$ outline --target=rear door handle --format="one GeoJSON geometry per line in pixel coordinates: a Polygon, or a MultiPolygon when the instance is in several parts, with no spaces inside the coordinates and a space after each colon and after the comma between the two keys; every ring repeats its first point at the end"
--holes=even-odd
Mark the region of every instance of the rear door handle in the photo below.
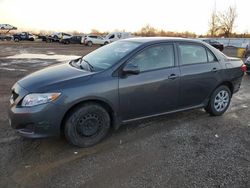
{"type": "Polygon", "coordinates": [[[217,68],[216,67],[212,68],[211,72],[212,71],[213,72],[217,72],[217,68]]]}
{"type": "Polygon", "coordinates": [[[168,79],[172,79],[173,80],[179,77],[177,76],[179,75],[174,74],[170,74],[172,75],[168,76],[168,79]]]}

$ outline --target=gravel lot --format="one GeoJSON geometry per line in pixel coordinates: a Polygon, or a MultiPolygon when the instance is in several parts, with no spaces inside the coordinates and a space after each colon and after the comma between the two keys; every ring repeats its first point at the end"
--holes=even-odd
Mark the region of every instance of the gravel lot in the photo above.
{"type": "Polygon", "coordinates": [[[80,45],[68,45],[22,42],[18,43],[8,42],[0,42],[0,156],[0,187],[90,187],[170,187],[250,187],[250,76],[244,76],[241,90],[234,95],[229,109],[222,117],[211,117],[201,109],[189,111],[129,124],[112,133],[101,143],[91,148],[81,149],[68,144],[64,138],[36,139],[26,139],[19,136],[9,127],[7,114],[8,102],[11,87],[16,81],[29,73],[52,64],[64,62],[68,59],[85,54],[95,49],[96,47],[91,48],[80,45]],[[46,54],[44,55],[31,55],[33,54],[46,54]]]}

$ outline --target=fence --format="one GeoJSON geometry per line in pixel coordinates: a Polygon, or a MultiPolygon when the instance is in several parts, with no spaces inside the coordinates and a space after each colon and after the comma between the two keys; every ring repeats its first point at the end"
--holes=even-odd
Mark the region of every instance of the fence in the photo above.
{"type": "Polygon", "coordinates": [[[227,46],[231,46],[239,48],[246,48],[247,45],[250,45],[250,38],[213,38],[216,40],[221,43],[226,47],[227,46]]]}

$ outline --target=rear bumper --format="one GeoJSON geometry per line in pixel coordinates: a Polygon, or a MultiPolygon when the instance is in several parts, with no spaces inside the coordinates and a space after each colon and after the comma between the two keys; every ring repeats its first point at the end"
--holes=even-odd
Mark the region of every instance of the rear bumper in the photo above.
{"type": "Polygon", "coordinates": [[[250,73],[250,64],[246,64],[247,69],[246,72],[249,73],[250,73]]]}
{"type": "Polygon", "coordinates": [[[233,93],[234,93],[238,92],[241,86],[241,81],[242,83],[243,74],[241,77],[237,78],[232,81],[233,87],[233,93]]]}

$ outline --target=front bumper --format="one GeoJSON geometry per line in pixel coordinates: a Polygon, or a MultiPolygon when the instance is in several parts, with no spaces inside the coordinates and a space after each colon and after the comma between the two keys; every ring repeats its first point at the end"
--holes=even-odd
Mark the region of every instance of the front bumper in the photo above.
{"type": "Polygon", "coordinates": [[[9,110],[9,121],[12,128],[16,129],[19,134],[26,137],[34,138],[38,138],[54,136],[60,135],[60,132],[61,122],[63,118],[63,112],[60,106],[52,103],[46,103],[48,104],[44,104],[32,107],[20,107],[12,106],[9,110]]]}
{"type": "Polygon", "coordinates": [[[65,109],[60,105],[52,102],[31,107],[22,107],[20,104],[24,96],[26,96],[29,92],[17,83],[12,87],[12,96],[10,100],[10,105],[8,113],[9,115],[9,122],[12,128],[16,129],[18,133],[25,137],[36,138],[55,136],[60,135],[61,124],[65,111],[65,109]]]}

